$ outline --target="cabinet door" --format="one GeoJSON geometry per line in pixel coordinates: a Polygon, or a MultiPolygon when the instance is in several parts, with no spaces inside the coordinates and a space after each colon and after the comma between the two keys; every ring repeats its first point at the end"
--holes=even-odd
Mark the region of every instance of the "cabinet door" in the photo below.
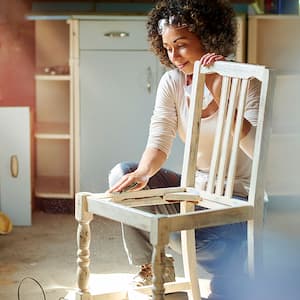
{"type": "MultiPolygon", "coordinates": [[[[86,191],[97,192],[106,190],[108,186],[108,173],[115,164],[122,161],[134,161],[138,162],[146,144],[151,116],[153,110],[158,78],[158,61],[149,51],[101,51],[85,50],[80,52],[80,187],[80,191],[86,191]]],[[[181,166],[181,156],[174,152],[168,163],[174,167],[181,166]]]]}
{"type": "Polygon", "coordinates": [[[0,210],[7,214],[15,225],[31,225],[31,183],[30,160],[30,117],[29,108],[25,107],[0,107],[0,138],[1,142],[0,155],[0,210]]]}

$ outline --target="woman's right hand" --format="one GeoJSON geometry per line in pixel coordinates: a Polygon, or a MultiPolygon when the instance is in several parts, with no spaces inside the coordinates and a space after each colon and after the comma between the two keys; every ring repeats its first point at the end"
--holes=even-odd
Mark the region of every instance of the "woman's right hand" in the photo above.
{"type": "Polygon", "coordinates": [[[141,174],[136,170],[136,171],[126,174],[113,186],[107,191],[111,193],[114,192],[118,192],[133,191],[137,191],[143,189],[147,184],[149,180],[149,177],[141,174]]]}
{"type": "Polygon", "coordinates": [[[108,192],[123,192],[128,190],[133,191],[137,191],[143,189],[147,184],[151,176],[153,176],[161,167],[165,161],[167,156],[164,152],[158,149],[154,148],[146,148],[139,163],[138,168],[134,171],[130,173],[125,174],[121,179],[108,190],[108,192]]]}

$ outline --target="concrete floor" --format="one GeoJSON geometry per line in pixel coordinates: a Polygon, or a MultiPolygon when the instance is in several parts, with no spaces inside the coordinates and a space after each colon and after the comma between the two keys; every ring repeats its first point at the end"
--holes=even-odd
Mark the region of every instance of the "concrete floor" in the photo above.
{"type": "MultiPolygon", "coordinates": [[[[33,225],[29,227],[15,227],[10,234],[0,236],[0,300],[37,300],[41,299],[54,300],[63,299],[69,291],[75,290],[76,284],[76,235],[77,225],[72,214],[51,214],[37,211],[33,216],[33,225]],[[40,284],[45,293],[44,297],[38,284],[40,284]]],[[[275,278],[280,286],[288,288],[289,296],[286,300],[299,299],[300,288],[299,284],[291,285],[292,279],[299,278],[300,266],[300,235],[299,231],[300,225],[300,202],[298,198],[287,205],[286,201],[273,201],[270,205],[266,219],[265,232],[265,259],[271,274],[278,273],[283,275],[275,278]]],[[[92,279],[106,278],[105,284],[114,275],[114,285],[125,284],[138,269],[128,265],[121,241],[119,224],[97,216],[92,223],[91,266],[92,279]]],[[[208,278],[204,272],[202,290],[203,296],[208,295],[208,278]]],[[[175,254],[177,276],[182,276],[182,266],[179,258],[175,254]]],[[[182,300],[187,298],[178,296],[168,298],[182,300]]],[[[272,288],[277,285],[268,281],[264,285],[270,284],[272,288]]],[[[284,299],[279,296],[272,299],[284,299]]],[[[264,300],[271,299],[264,296],[264,300]]]]}
{"type": "MultiPolygon", "coordinates": [[[[44,291],[47,300],[60,300],[76,287],[76,236],[77,224],[72,214],[52,214],[41,212],[34,212],[32,226],[28,227],[14,227],[10,234],[0,236],[0,300],[33,300],[44,299],[41,287],[44,291]]],[[[91,224],[92,237],[91,250],[91,278],[94,283],[98,278],[104,283],[102,287],[106,288],[112,278],[113,288],[117,285],[124,284],[137,272],[137,268],[129,265],[121,241],[119,224],[103,218],[96,217],[91,224]]],[[[176,275],[182,275],[182,269],[179,259],[176,259],[176,275]]],[[[167,299],[187,299],[181,296],[167,299]]],[[[204,282],[204,286],[208,286],[208,279],[204,282]]]]}

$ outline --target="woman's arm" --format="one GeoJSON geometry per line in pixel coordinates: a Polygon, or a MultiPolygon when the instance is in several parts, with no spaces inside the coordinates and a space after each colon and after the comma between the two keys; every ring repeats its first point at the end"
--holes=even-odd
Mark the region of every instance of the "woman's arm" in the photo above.
{"type": "Polygon", "coordinates": [[[131,186],[133,186],[132,190],[139,190],[143,188],[148,184],[149,178],[153,176],[162,166],[166,160],[167,156],[164,152],[158,149],[152,148],[146,148],[142,156],[137,169],[133,172],[124,175],[119,182],[118,182],[107,192],[121,192],[131,186]]]}

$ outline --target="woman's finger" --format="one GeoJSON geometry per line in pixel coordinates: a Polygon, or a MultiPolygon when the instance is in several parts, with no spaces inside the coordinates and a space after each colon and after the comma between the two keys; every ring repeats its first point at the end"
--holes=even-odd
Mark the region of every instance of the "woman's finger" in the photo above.
{"type": "Polygon", "coordinates": [[[214,63],[215,61],[224,60],[224,57],[221,55],[220,55],[213,53],[208,53],[204,55],[200,58],[200,64],[204,66],[208,66],[214,63]]]}
{"type": "Polygon", "coordinates": [[[107,191],[110,192],[119,192],[130,183],[128,181],[129,179],[128,174],[127,174],[125,175],[114,185],[107,191]]]}

